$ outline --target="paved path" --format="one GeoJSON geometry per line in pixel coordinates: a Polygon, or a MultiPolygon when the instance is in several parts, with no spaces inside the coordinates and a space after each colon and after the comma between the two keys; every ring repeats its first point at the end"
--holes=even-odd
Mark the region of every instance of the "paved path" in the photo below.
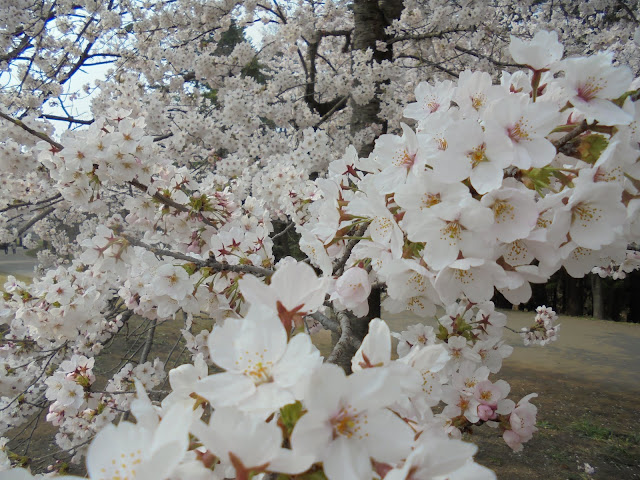
{"type": "MultiPolygon", "coordinates": [[[[640,393],[640,324],[623,323],[576,317],[562,317],[558,320],[561,325],[558,340],[544,347],[525,347],[521,342],[509,341],[514,347],[514,352],[505,364],[508,368],[534,370],[549,373],[555,373],[565,377],[580,380],[590,384],[599,384],[613,391],[622,391],[640,393]]],[[[533,316],[522,312],[504,312],[509,315],[511,327],[516,329],[527,324],[533,316]]],[[[516,337],[512,333],[509,338],[516,337]]]]}
{"type": "Polygon", "coordinates": [[[24,255],[25,250],[20,247],[19,246],[15,254],[12,253],[11,249],[9,249],[9,253],[5,255],[4,251],[0,250],[0,273],[7,274],[16,274],[28,276],[33,276],[33,269],[38,263],[35,258],[24,255]]]}
{"type": "MultiPolygon", "coordinates": [[[[526,370],[528,374],[554,374],[560,377],[597,385],[612,391],[632,392],[640,394],[640,324],[634,324],[597,320],[589,318],[560,316],[559,322],[561,325],[558,340],[543,347],[535,346],[524,346],[519,335],[505,330],[505,340],[514,347],[514,353],[504,361],[504,372],[526,370]]],[[[503,311],[508,317],[508,325],[516,330],[532,324],[535,314],[531,312],[503,311]]],[[[419,319],[415,316],[408,318],[397,314],[388,316],[392,330],[399,331],[405,326],[418,323],[419,319]]]]}

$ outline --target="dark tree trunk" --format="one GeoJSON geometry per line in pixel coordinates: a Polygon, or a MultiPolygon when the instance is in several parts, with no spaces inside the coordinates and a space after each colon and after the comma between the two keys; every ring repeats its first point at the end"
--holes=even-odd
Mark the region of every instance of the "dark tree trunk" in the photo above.
{"type": "Polygon", "coordinates": [[[590,274],[591,286],[593,305],[593,317],[600,319],[604,319],[605,317],[604,309],[603,288],[603,284],[602,279],[599,275],[595,274],[590,274]]]}
{"type": "MultiPolygon", "coordinates": [[[[377,50],[376,41],[385,41],[389,38],[385,33],[385,28],[391,25],[394,19],[399,18],[404,7],[402,0],[355,0],[353,5],[354,13],[353,50],[364,50],[371,49],[374,53],[371,61],[379,63],[385,60],[393,60],[391,45],[386,51],[377,50]]],[[[334,363],[342,367],[347,373],[351,373],[351,359],[355,353],[361,341],[366,335],[368,331],[368,324],[372,318],[380,317],[381,311],[381,292],[379,288],[374,288],[369,298],[369,312],[367,316],[362,318],[349,318],[350,329],[355,341],[340,348],[340,354],[334,363]]],[[[373,124],[382,124],[384,133],[387,124],[378,117],[380,109],[380,101],[378,96],[382,91],[382,84],[375,87],[377,95],[365,105],[352,104],[351,133],[354,134],[373,124]]],[[[360,147],[358,154],[362,157],[368,156],[373,149],[375,139],[371,140],[360,147]]],[[[332,339],[334,347],[340,336],[332,333],[332,339]]]]}
{"type": "Polygon", "coordinates": [[[630,273],[625,280],[628,293],[628,305],[629,309],[627,317],[627,321],[635,323],[640,323],[640,271],[637,270],[630,273]]]}
{"type": "MultiPolygon", "coordinates": [[[[391,0],[379,2],[375,0],[354,0],[354,21],[353,50],[365,50],[370,49],[374,52],[372,61],[379,63],[385,60],[393,60],[393,54],[391,46],[384,52],[376,49],[376,41],[385,41],[389,38],[385,33],[385,28],[391,25],[394,19],[399,18],[403,8],[403,1],[391,0]]],[[[384,132],[386,128],[386,122],[379,119],[380,101],[377,95],[371,101],[364,105],[352,104],[353,111],[350,126],[352,135],[373,124],[381,124],[384,132]]],[[[358,153],[362,157],[366,157],[373,149],[373,140],[361,146],[358,153]]],[[[382,86],[376,85],[376,94],[382,93],[382,86]]]]}
{"type": "Polygon", "coordinates": [[[565,296],[564,300],[565,310],[565,314],[573,316],[581,316],[584,312],[585,293],[584,284],[584,279],[579,279],[571,277],[565,272],[564,277],[565,288],[564,290],[565,296]]]}

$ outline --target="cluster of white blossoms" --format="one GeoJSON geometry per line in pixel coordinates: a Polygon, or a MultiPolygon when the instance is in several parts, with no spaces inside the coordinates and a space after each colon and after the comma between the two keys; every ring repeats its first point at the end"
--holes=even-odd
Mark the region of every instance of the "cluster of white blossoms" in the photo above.
{"type": "Polygon", "coordinates": [[[536,310],[535,323],[529,328],[523,327],[521,330],[521,336],[523,337],[525,345],[538,345],[543,346],[557,339],[558,332],[560,325],[555,323],[558,318],[556,313],[549,307],[543,306],[539,306],[536,310]]]}
{"type": "MultiPolygon", "coordinates": [[[[639,240],[640,134],[636,82],[628,68],[613,66],[610,54],[561,60],[563,49],[554,33],[540,32],[529,42],[511,41],[511,55],[528,70],[504,75],[498,86],[484,73],[464,71],[457,82],[420,83],[405,115],[415,126],[402,125],[402,135],[383,134],[369,157],[360,159],[353,147],[330,165],[328,175],[303,185],[312,203],[298,197],[284,212],[294,219],[311,266],[288,258],[275,263],[270,213],[261,199],[239,199],[211,175],[199,176],[173,164],[145,132],[145,119],[118,110],[86,129],[65,134],[58,145],[42,142],[38,159],[49,168],[60,193],[71,205],[108,218],[82,240],[83,254],[28,287],[12,279],[5,287],[0,321],[9,327],[0,350],[1,424],[15,425],[26,420],[42,396],[51,402],[49,420],[64,427],[58,444],[80,457],[86,449],[80,443],[99,430],[85,452],[89,478],[247,479],[272,473],[295,478],[342,480],[491,479],[496,475],[472,461],[476,448],[460,440],[461,434],[483,424],[499,430],[508,446],[519,451],[535,432],[536,409],[529,394],[517,402],[508,398],[509,384],[493,377],[512,350],[501,337],[507,320],[490,302],[496,288],[514,304],[529,300],[532,282],[544,282],[563,265],[572,276],[583,276],[594,267],[625,260],[627,245],[639,240]],[[194,361],[169,371],[170,394],[155,406],[146,394],[161,381],[161,364],[127,365],[102,393],[93,392],[92,358],[123,323],[122,318],[104,313],[121,305],[153,321],[175,321],[178,311],[186,314],[185,332],[194,361]],[[426,319],[445,309],[435,326],[414,326],[398,335],[398,358],[391,357],[391,332],[383,319],[367,319],[373,292],[381,292],[382,306],[390,313],[410,311],[426,319]],[[341,337],[328,360],[335,360],[343,349],[353,347],[349,376],[338,366],[323,362],[305,327],[310,316],[341,337]],[[138,422],[103,426],[130,402],[135,387],[137,398],[130,407],[138,422]],[[202,312],[217,322],[209,333],[190,334],[191,319],[202,312]],[[117,214],[107,215],[106,199],[112,191],[128,196],[117,214]],[[349,330],[368,324],[369,331],[361,343],[349,330]],[[324,315],[326,305],[339,313],[324,315]]],[[[530,332],[540,344],[556,337],[555,313],[542,307],[530,332]]],[[[14,468],[9,478],[31,478],[27,471],[14,468]]],[[[288,188],[279,184],[273,202],[288,188]]],[[[289,175],[299,188],[300,175],[289,175]]]]}

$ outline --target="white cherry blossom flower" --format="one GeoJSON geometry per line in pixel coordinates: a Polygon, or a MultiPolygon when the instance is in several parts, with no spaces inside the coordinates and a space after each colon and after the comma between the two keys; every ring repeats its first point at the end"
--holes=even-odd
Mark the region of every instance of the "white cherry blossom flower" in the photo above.
{"type": "Polygon", "coordinates": [[[629,89],[633,76],[631,71],[627,66],[617,67],[612,66],[613,56],[608,53],[600,53],[592,56],[568,59],[563,62],[562,68],[565,72],[563,84],[571,103],[577,111],[585,115],[588,122],[596,121],[608,125],[628,125],[633,119],[628,113],[610,101],[619,97],[629,89]]]}
{"type": "MultiPolygon", "coordinates": [[[[549,164],[555,158],[556,150],[552,143],[545,138],[559,122],[561,115],[554,104],[546,102],[529,103],[528,97],[523,95],[505,97],[493,103],[485,112],[483,117],[485,125],[485,132],[488,144],[493,141],[508,140],[510,147],[504,158],[508,163],[522,169],[539,168],[549,164]]],[[[504,155],[500,153],[497,157],[504,155]]]]}
{"type": "Polygon", "coordinates": [[[246,301],[255,306],[263,305],[269,308],[279,316],[288,332],[294,323],[299,327],[303,316],[314,312],[323,305],[330,281],[326,278],[318,278],[312,267],[303,262],[290,261],[284,264],[272,276],[269,286],[252,275],[246,275],[237,283],[246,301]]]}
{"type": "Polygon", "coordinates": [[[385,407],[402,397],[400,390],[386,388],[393,372],[385,368],[372,368],[358,371],[347,377],[341,368],[330,364],[324,364],[314,373],[305,402],[308,411],[300,418],[293,431],[291,439],[292,450],[315,455],[315,461],[322,461],[324,472],[329,480],[369,480],[372,476],[371,458],[380,462],[393,463],[407,457],[413,440],[413,432],[405,422],[385,407]]]}
{"type": "Polygon", "coordinates": [[[285,405],[302,399],[310,374],[321,362],[320,355],[307,334],[299,333],[287,341],[287,332],[276,314],[269,308],[258,305],[251,307],[244,319],[227,319],[222,326],[216,326],[209,336],[208,343],[212,361],[227,371],[207,376],[196,383],[196,392],[217,407],[234,406],[244,411],[256,412],[267,415],[285,405]]]}
{"type": "Polygon", "coordinates": [[[511,40],[509,47],[509,51],[515,62],[526,65],[536,70],[548,69],[554,63],[558,61],[562,58],[564,47],[558,40],[558,34],[554,31],[547,31],[541,30],[536,33],[531,41],[524,41],[512,35],[510,36],[511,40]]]}

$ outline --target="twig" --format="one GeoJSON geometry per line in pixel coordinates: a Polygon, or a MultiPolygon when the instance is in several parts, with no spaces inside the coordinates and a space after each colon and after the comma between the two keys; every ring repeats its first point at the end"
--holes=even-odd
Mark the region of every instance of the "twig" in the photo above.
{"type": "Polygon", "coordinates": [[[584,119],[578,126],[561,138],[552,142],[559,152],[562,148],[562,147],[575,138],[581,134],[586,131],[591,127],[584,119]]]}
{"type": "Polygon", "coordinates": [[[205,261],[181,253],[168,250],[152,246],[136,239],[128,235],[122,235],[130,244],[144,248],[149,251],[153,253],[157,256],[167,256],[182,260],[204,266],[205,261]]]}
{"type": "Polygon", "coordinates": [[[238,273],[248,273],[261,276],[269,276],[275,272],[267,268],[251,265],[232,265],[225,262],[219,262],[212,258],[205,260],[195,258],[181,253],[155,247],[135,239],[127,235],[122,236],[131,244],[142,247],[157,255],[168,256],[195,264],[200,267],[207,267],[218,272],[228,271],[238,273]]]}
{"type": "Polygon", "coordinates": [[[334,320],[330,318],[319,312],[316,312],[308,316],[312,318],[317,321],[325,328],[331,331],[336,333],[340,333],[340,325],[334,320]]]}
{"type": "Polygon", "coordinates": [[[147,338],[146,336],[144,347],[141,353],[139,364],[142,364],[146,362],[153,343],[153,339],[154,337],[157,320],[155,319],[151,322],[151,326],[147,333],[147,338]]]}
{"type": "Polygon", "coordinates": [[[40,205],[57,199],[61,197],[61,193],[57,193],[57,194],[53,196],[40,201],[31,203],[32,202],[27,202],[17,203],[11,204],[4,208],[0,209],[0,213],[13,209],[18,208],[30,206],[40,205]]]}
{"type": "MultiPolygon", "coordinates": [[[[39,214],[33,217],[16,232],[16,237],[19,237],[27,231],[30,227],[50,214],[55,210],[54,207],[50,207],[44,210],[39,214]]],[[[0,248],[2,248],[6,245],[10,245],[7,243],[0,244],[0,248]]]]}
{"type": "MultiPolygon", "coordinates": [[[[158,192],[151,196],[165,205],[169,206],[179,211],[186,213],[193,213],[189,208],[183,205],[176,202],[170,198],[158,192]]],[[[140,182],[136,179],[135,179],[128,182],[129,184],[146,193],[149,187],[140,182]]],[[[199,219],[200,219],[206,224],[212,227],[217,229],[217,225],[213,222],[202,215],[199,215],[199,219]]]]}
{"type": "MultiPolygon", "coordinates": [[[[334,265],[334,275],[340,275],[344,270],[345,265],[349,258],[353,249],[360,240],[361,239],[356,238],[351,240],[350,240],[346,247],[345,252],[338,262],[334,265]]],[[[356,232],[354,236],[357,237],[362,237],[369,225],[368,223],[364,223],[356,232]]]]}
{"type": "Polygon", "coordinates": [[[290,222],[282,231],[272,237],[272,240],[275,240],[280,237],[286,234],[295,224],[294,222],[290,222]]]}
{"type": "Polygon", "coordinates": [[[485,59],[498,66],[507,67],[526,68],[526,65],[511,63],[503,62],[496,60],[489,56],[481,54],[472,50],[459,46],[455,46],[454,49],[467,54],[480,58],[485,59]]]}
{"type": "Polygon", "coordinates": [[[330,118],[330,116],[337,110],[341,108],[348,99],[348,96],[344,96],[334,104],[332,108],[323,116],[321,118],[314,126],[314,127],[318,127],[323,123],[330,118]]]}

